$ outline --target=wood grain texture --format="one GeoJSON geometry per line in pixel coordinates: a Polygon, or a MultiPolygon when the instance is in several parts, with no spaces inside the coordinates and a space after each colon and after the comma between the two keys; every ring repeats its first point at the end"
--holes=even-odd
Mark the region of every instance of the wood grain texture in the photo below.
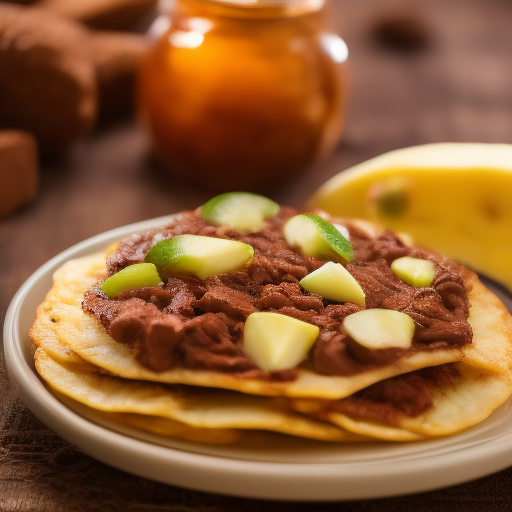
{"type": "MultiPolygon", "coordinates": [[[[334,0],[333,21],[350,48],[351,93],[344,136],[332,158],[297,179],[290,187],[273,195],[277,200],[299,206],[322,182],[343,169],[388,150],[416,144],[443,141],[512,142],[512,3],[506,0],[432,0],[428,2],[365,0],[334,0]],[[427,47],[412,52],[389,48],[375,41],[372,32],[376,22],[411,8],[424,24],[429,38],[427,47]]],[[[0,352],[0,511],[49,512],[72,511],[174,512],[261,511],[394,511],[398,510],[464,512],[512,511],[512,469],[466,484],[434,492],[391,499],[314,505],[255,501],[201,493],[152,482],[109,467],[86,456],[48,429],[21,404],[7,380],[3,356],[0,352]]],[[[147,142],[141,129],[129,122],[108,128],[76,146],[66,163],[43,169],[38,201],[0,222],[0,321],[4,318],[9,301],[23,281],[45,261],[71,245],[107,229],[185,209],[193,209],[209,198],[209,191],[194,189],[153,165],[147,157],[147,142]]]]}

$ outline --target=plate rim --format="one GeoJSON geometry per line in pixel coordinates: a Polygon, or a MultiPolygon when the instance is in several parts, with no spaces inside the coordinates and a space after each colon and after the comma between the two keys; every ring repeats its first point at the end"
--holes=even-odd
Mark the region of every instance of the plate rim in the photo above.
{"type": "MultiPolygon", "coordinates": [[[[14,296],[7,310],[4,325],[4,351],[9,380],[27,407],[47,425],[65,439],[74,444],[87,454],[107,464],[130,473],[164,483],[202,491],[249,498],[272,499],[292,501],[329,501],[374,499],[423,492],[459,484],[496,472],[512,465],[512,442],[504,444],[502,436],[482,440],[463,450],[451,450],[447,453],[429,455],[425,454],[412,459],[395,460],[390,464],[384,460],[360,462],[306,462],[302,463],[253,461],[192,452],[155,444],[106,428],[84,417],[65,405],[48,390],[26,360],[19,331],[20,314],[33,288],[39,280],[46,277],[67,260],[93,252],[115,240],[134,232],[163,225],[173,218],[176,214],[147,220],[115,228],[89,238],[64,250],[39,267],[22,285],[14,296]]],[[[512,441],[512,422],[510,429],[506,434],[512,441]]]]}

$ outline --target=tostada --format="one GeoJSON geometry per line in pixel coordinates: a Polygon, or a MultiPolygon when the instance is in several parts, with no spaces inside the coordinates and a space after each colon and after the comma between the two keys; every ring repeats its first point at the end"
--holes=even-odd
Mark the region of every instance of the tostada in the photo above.
{"type": "MultiPolygon", "coordinates": [[[[55,273],[54,285],[39,309],[30,336],[38,347],[35,364],[43,378],[60,393],[148,429],[165,421],[178,422],[181,428],[163,427],[157,429],[177,436],[186,431],[180,423],[199,429],[270,430],[331,441],[366,439],[412,440],[453,433],[482,420],[512,394],[512,319],[503,305],[467,268],[437,253],[413,245],[410,238],[362,221],[330,217],[322,211],[302,212],[250,193],[228,193],[214,198],[195,211],[179,213],[167,225],[128,236],[103,252],[68,262],[55,273]]],[[[212,439],[200,431],[194,439],[212,439]]]]}

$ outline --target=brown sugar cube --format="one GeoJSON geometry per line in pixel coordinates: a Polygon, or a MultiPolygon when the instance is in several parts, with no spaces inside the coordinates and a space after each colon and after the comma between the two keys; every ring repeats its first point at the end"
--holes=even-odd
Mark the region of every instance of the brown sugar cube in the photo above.
{"type": "Polygon", "coordinates": [[[157,0],[41,0],[37,5],[46,9],[50,10],[56,14],[79,21],[93,28],[112,30],[117,30],[130,29],[142,18],[148,15],[157,4],[157,0]]]}
{"type": "Polygon", "coordinates": [[[60,18],[40,9],[0,3],[0,128],[15,128],[32,132],[36,138],[41,153],[45,158],[61,155],[72,141],[93,127],[96,115],[96,80],[94,66],[90,60],[87,45],[88,31],[75,22],[60,18]]]}
{"type": "Polygon", "coordinates": [[[14,130],[0,131],[0,217],[7,215],[19,207],[31,201],[36,196],[38,179],[37,146],[34,138],[30,133],[14,130]]]}
{"type": "Polygon", "coordinates": [[[136,73],[141,60],[148,47],[149,43],[144,36],[136,34],[123,32],[92,32],[90,39],[91,58],[95,64],[98,82],[99,108],[99,116],[103,121],[123,114],[130,114],[134,111],[136,73]]]}

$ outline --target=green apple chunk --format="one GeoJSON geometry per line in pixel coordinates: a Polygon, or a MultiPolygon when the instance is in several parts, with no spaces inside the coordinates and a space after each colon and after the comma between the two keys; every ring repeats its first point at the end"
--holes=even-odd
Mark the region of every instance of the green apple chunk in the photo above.
{"type": "Polygon", "coordinates": [[[374,350],[378,350],[392,348],[407,349],[411,347],[415,329],[415,325],[412,319],[404,313],[393,310],[381,309],[367,309],[347,316],[344,320],[342,326],[344,331],[356,342],[367,349],[374,350]]]}
{"type": "Polygon", "coordinates": [[[201,207],[201,217],[212,224],[219,226],[227,226],[243,233],[249,233],[259,231],[263,225],[264,219],[277,215],[280,209],[279,205],[275,202],[263,196],[251,193],[243,192],[231,192],[216,196],[201,207]]]}
{"type": "Polygon", "coordinates": [[[114,298],[122,292],[134,289],[151,286],[156,286],[163,283],[154,264],[150,263],[136,263],[125,268],[106,279],[102,285],[103,292],[110,298],[114,298]]]}
{"type": "Polygon", "coordinates": [[[351,244],[340,232],[336,227],[329,222],[315,214],[302,214],[290,218],[285,224],[283,228],[283,233],[288,244],[292,246],[296,246],[300,247],[302,252],[305,256],[336,261],[351,261],[353,258],[353,250],[351,244]]]}
{"type": "Polygon", "coordinates": [[[195,275],[201,279],[205,279],[216,274],[220,274],[245,268],[252,261],[254,250],[251,245],[236,241],[210,237],[185,234],[161,241],[154,245],[145,258],[146,262],[153,263],[156,267],[160,275],[164,278],[182,274],[189,275],[195,275]]]}
{"type": "Polygon", "coordinates": [[[341,302],[352,302],[364,306],[365,304],[365,294],[361,287],[354,277],[341,264],[332,262],[326,262],[323,266],[309,274],[300,281],[301,286],[310,292],[315,293],[326,299],[341,302]]]}
{"type": "Polygon", "coordinates": [[[319,333],[318,327],[282,314],[269,312],[256,312],[248,316],[244,328],[244,341],[243,350],[254,363],[264,371],[271,371],[282,370],[295,367],[306,358],[319,333]]]}
{"type": "Polygon", "coordinates": [[[435,266],[433,262],[426,260],[409,257],[402,257],[393,261],[391,265],[392,270],[400,279],[414,287],[430,287],[435,277],[435,266]]]}

